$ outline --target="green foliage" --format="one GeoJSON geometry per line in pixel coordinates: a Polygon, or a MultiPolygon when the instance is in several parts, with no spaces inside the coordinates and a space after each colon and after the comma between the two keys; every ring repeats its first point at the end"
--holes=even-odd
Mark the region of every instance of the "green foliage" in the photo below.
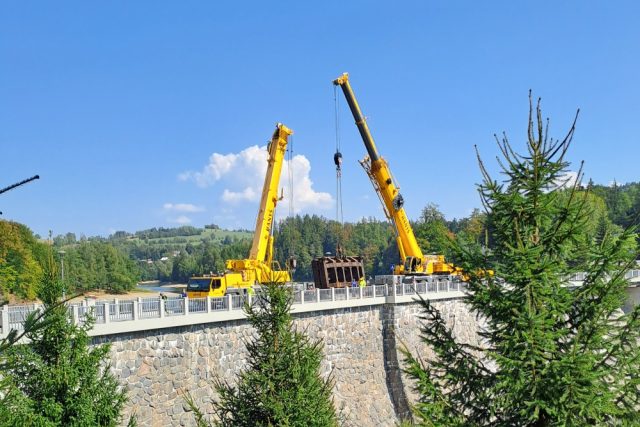
{"type": "Polygon", "coordinates": [[[603,199],[606,205],[609,219],[613,223],[622,227],[636,227],[640,226],[640,183],[629,183],[621,185],[614,181],[613,185],[607,186],[590,184],[591,191],[603,199]]]}
{"type": "MultiPolygon", "coordinates": [[[[294,329],[290,312],[292,297],[290,290],[276,284],[265,285],[253,305],[244,307],[250,323],[256,330],[256,337],[247,343],[248,357],[248,368],[238,375],[237,387],[219,379],[214,384],[220,398],[213,405],[217,417],[216,426],[337,426],[337,419],[331,396],[332,383],[330,379],[324,380],[320,377],[320,367],[322,356],[322,345],[320,341],[313,342],[304,334],[294,329]]],[[[199,426],[205,425],[202,414],[195,411],[199,426]]]]}
{"type": "Polygon", "coordinates": [[[446,223],[451,232],[467,241],[483,245],[487,245],[486,238],[487,231],[486,224],[486,214],[482,212],[478,209],[474,209],[469,217],[467,217],[460,219],[455,219],[446,223]]]}
{"type": "Polygon", "coordinates": [[[430,203],[424,208],[418,221],[414,226],[414,233],[423,252],[431,254],[442,254],[449,255],[449,251],[453,234],[448,227],[444,215],[439,210],[437,205],[430,203]]]}
{"type": "Polygon", "coordinates": [[[640,372],[640,306],[625,315],[621,310],[627,284],[623,274],[634,262],[636,251],[631,230],[617,231],[601,218],[593,229],[594,204],[588,193],[577,189],[561,190],[555,185],[568,166],[565,156],[573,135],[574,126],[561,142],[548,138],[538,103],[535,116],[531,107],[526,155],[516,155],[506,137],[498,142],[504,158],[501,163],[505,183],[494,181],[480,161],[484,179],[479,189],[487,212],[492,244],[489,252],[473,242],[459,242],[457,249],[462,266],[471,275],[467,303],[479,317],[486,320],[486,329],[481,333],[482,347],[475,347],[457,342],[437,309],[424,300],[422,338],[435,352],[434,360],[422,361],[405,350],[406,370],[415,380],[420,399],[414,408],[421,425],[480,426],[540,426],[637,425],[637,411],[640,404],[639,382],[640,372]],[[569,288],[568,277],[577,270],[587,272],[585,283],[579,288],[569,288]],[[496,271],[494,276],[480,273],[489,269],[496,271]]]}
{"type": "Polygon", "coordinates": [[[68,287],[67,291],[79,291],[95,289],[102,289],[113,292],[124,292],[134,288],[140,277],[139,272],[134,263],[121,251],[107,242],[93,241],[86,241],[70,247],[65,247],[64,263],[65,269],[65,283],[68,287]]]}
{"type": "Polygon", "coordinates": [[[37,241],[30,230],[24,225],[8,221],[0,220],[0,294],[4,295],[10,293],[26,299],[33,299],[37,292],[42,273],[41,263],[45,252],[45,245],[37,241]]]}
{"type": "Polygon", "coordinates": [[[119,387],[115,378],[109,372],[107,362],[109,347],[105,345],[92,347],[87,331],[93,326],[91,318],[81,327],[70,323],[66,306],[59,303],[62,286],[51,258],[43,277],[39,295],[45,306],[40,327],[30,328],[26,335],[29,343],[9,346],[4,353],[1,375],[5,392],[0,403],[0,425],[7,426],[25,425],[42,426],[114,426],[119,423],[121,410],[126,400],[125,393],[119,387]]]}

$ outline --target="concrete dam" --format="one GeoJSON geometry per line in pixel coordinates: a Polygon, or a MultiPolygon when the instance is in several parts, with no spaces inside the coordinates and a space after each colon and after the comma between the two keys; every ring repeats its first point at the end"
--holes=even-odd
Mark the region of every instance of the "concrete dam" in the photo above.
{"type": "MultiPolygon", "coordinates": [[[[461,300],[463,293],[459,285],[445,282],[430,289],[404,289],[407,285],[397,284],[393,292],[386,292],[386,286],[327,290],[332,295],[321,295],[320,290],[299,292],[292,310],[295,327],[306,332],[314,340],[321,340],[324,344],[323,377],[331,374],[334,380],[333,395],[339,418],[344,426],[393,426],[406,414],[415,398],[409,381],[402,372],[401,346],[405,345],[415,354],[428,355],[429,351],[419,339],[420,307],[415,294],[416,290],[435,304],[461,341],[477,344],[477,321],[461,300]]],[[[95,343],[111,343],[112,370],[128,391],[129,401],[125,421],[134,412],[141,426],[194,425],[194,419],[181,394],[189,392],[203,412],[210,414],[212,410],[211,400],[216,397],[210,381],[216,376],[231,381],[248,364],[244,342],[252,336],[253,331],[241,310],[233,309],[237,305],[229,297],[227,306],[216,307],[212,298],[209,312],[193,313],[193,300],[186,303],[188,309],[177,315],[168,313],[156,318],[139,318],[145,301],[137,301],[131,312],[138,314],[136,321],[121,321],[112,313],[102,313],[102,323],[97,323],[92,333],[95,343]]]]}

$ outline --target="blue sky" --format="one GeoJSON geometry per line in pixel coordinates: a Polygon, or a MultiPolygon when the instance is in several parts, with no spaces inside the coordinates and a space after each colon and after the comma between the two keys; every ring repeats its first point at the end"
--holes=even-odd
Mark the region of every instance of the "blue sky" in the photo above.
{"type": "MultiPolygon", "coordinates": [[[[401,186],[409,217],[416,218],[427,203],[436,203],[449,218],[465,216],[480,203],[474,187],[480,178],[473,148],[475,143],[491,169],[495,170],[493,133],[507,132],[516,147],[522,148],[526,131],[529,88],[543,98],[544,115],[551,118],[552,135],[563,137],[578,106],[581,110],[570,161],[586,161],[585,174],[599,183],[638,181],[640,5],[636,2],[462,2],[440,1],[392,2],[144,2],[0,2],[0,188],[38,173],[41,180],[0,195],[2,218],[22,222],[38,233],[104,235],[117,230],[132,231],[157,226],[218,224],[228,228],[252,228],[258,206],[254,191],[263,183],[256,165],[277,121],[293,129],[294,165],[294,209],[335,218],[335,173],[332,158],[335,147],[334,94],[331,80],[347,70],[378,147],[401,186]]],[[[343,189],[345,220],[384,215],[367,178],[357,162],[366,153],[343,99],[339,92],[341,146],[344,158],[343,189]]],[[[283,203],[279,212],[287,214],[289,204],[283,203]]]]}

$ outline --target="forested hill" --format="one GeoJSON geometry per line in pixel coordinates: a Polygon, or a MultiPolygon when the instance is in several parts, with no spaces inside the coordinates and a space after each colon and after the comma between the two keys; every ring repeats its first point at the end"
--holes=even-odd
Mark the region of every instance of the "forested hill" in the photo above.
{"type": "Polygon", "coordinates": [[[591,182],[587,185],[591,188],[592,193],[602,198],[606,205],[609,218],[613,223],[623,227],[631,226],[640,224],[640,182],[623,184],[619,184],[615,182],[611,186],[596,185],[591,182]]]}
{"type": "MultiPolygon", "coordinates": [[[[224,260],[247,257],[251,243],[252,232],[245,230],[224,230],[213,224],[200,228],[188,226],[175,228],[154,228],[133,233],[118,231],[107,237],[76,237],[72,232],[46,240],[36,236],[24,225],[9,221],[0,220],[0,295],[13,294],[27,300],[35,296],[45,260],[50,250],[58,266],[64,257],[65,282],[70,292],[99,288],[114,291],[131,290],[139,280],[154,280],[184,282],[193,274],[224,271],[224,260]]],[[[370,218],[342,225],[332,220],[317,216],[306,215],[288,218],[275,226],[275,256],[282,266],[289,256],[296,256],[298,267],[294,275],[294,280],[312,280],[311,259],[329,253],[335,253],[337,245],[343,248],[346,255],[363,255],[367,275],[386,274],[393,263],[398,263],[398,254],[392,227],[388,222],[370,218]]],[[[476,209],[466,218],[447,220],[434,204],[423,209],[419,218],[412,222],[419,243],[425,253],[448,253],[448,240],[456,235],[483,243],[487,235],[485,215],[476,209]]],[[[592,211],[589,233],[595,233],[602,221],[610,222],[620,227],[637,226],[640,222],[640,183],[606,186],[589,183],[589,207],[592,211]]]]}

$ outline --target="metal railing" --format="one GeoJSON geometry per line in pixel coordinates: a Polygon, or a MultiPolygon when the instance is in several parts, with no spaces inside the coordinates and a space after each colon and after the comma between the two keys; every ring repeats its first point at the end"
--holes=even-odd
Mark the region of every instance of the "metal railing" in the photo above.
{"type": "Polygon", "coordinates": [[[164,300],[164,312],[165,316],[169,316],[184,315],[185,313],[185,298],[168,298],[164,300]]]}
{"type": "MultiPolygon", "coordinates": [[[[24,330],[24,323],[29,314],[38,308],[34,305],[27,305],[23,306],[11,306],[7,307],[8,311],[8,323],[9,329],[20,331],[24,330]]],[[[4,333],[4,321],[2,325],[4,333]]]]}
{"type": "Polygon", "coordinates": [[[331,301],[333,300],[333,289],[318,289],[319,296],[319,300],[320,302],[331,301]]]}
{"type": "Polygon", "coordinates": [[[227,311],[229,308],[229,299],[227,298],[222,297],[218,298],[210,298],[210,310],[213,311],[227,311]]]}
{"type": "Polygon", "coordinates": [[[188,299],[188,307],[189,313],[203,313],[207,311],[207,299],[205,298],[196,298],[192,299],[188,299]]]}
{"type": "Polygon", "coordinates": [[[231,295],[231,300],[232,304],[231,306],[233,310],[235,310],[242,309],[244,306],[246,300],[247,302],[247,297],[243,295],[231,295]]]}
{"type": "MultiPolygon", "coordinates": [[[[90,315],[97,325],[110,323],[131,322],[138,320],[156,319],[177,316],[199,315],[219,312],[242,311],[246,302],[250,303],[261,297],[259,293],[252,297],[245,295],[229,295],[218,298],[196,298],[192,299],[179,297],[173,298],[160,297],[152,298],[140,298],[133,300],[85,301],[80,304],[68,305],[69,318],[76,324],[83,324],[90,315]]],[[[442,283],[433,288],[432,283],[419,282],[419,283],[404,283],[392,285],[374,285],[363,287],[358,287],[323,289],[300,289],[292,291],[292,305],[297,306],[340,301],[346,303],[357,300],[380,298],[391,296],[415,295],[417,293],[442,292],[462,289],[460,283],[454,284],[442,283]]],[[[39,305],[22,305],[20,306],[4,306],[0,308],[0,337],[8,335],[9,330],[22,330],[24,322],[30,312],[39,309],[39,305]]],[[[376,304],[372,300],[369,304],[376,304]]]]}
{"type": "Polygon", "coordinates": [[[138,307],[138,318],[142,319],[149,318],[155,318],[160,317],[160,307],[162,299],[160,298],[143,298],[139,300],[138,307]]]}
{"type": "Polygon", "coordinates": [[[315,289],[313,290],[305,290],[301,292],[301,295],[305,303],[307,303],[314,302],[318,300],[317,296],[318,294],[316,290],[315,289]]]}
{"type": "Polygon", "coordinates": [[[109,303],[109,321],[114,322],[134,320],[134,305],[133,301],[117,301],[109,303]]]}
{"type": "MultiPolygon", "coordinates": [[[[630,270],[626,272],[624,278],[633,282],[639,282],[636,280],[632,280],[635,279],[640,278],[640,270],[634,269],[635,270],[630,270]]],[[[579,282],[585,281],[587,277],[587,273],[583,272],[579,272],[571,275],[568,280],[570,281],[579,282]]]]}
{"type": "MultiPolygon", "coordinates": [[[[198,315],[242,310],[245,303],[260,298],[260,293],[252,297],[245,295],[229,295],[218,298],[139,298],[135,300],[86,301],[81,304],[68,305],[69,318],[76,324],[83,324],[91,315],[97,325],[179,316],[198,315]]],[[[430,294],[438,294],[450,292],[464,292],[468,286],[465,282],[444,280],[421,280],[417,277],[384,276],[390,278],[388,284],[380,284],[363,287],[358,287],[323,289],[307,289],[303,287],[293,290],[292,300],[293,306],[320,304],[339,301],[341,306],[349,306],[351,301],[389,297],[423,295],[428,298],[430,294]]],[[[24,330],[24,323],[30,312],[40,309],[40,305],[32,305],[4,306],[0,307],[0,338],[7,336],[10,330],[24,330]]],[[[627,271],[625,278],[633,282],[640,282],[640,269],[627,271]]],[[[577,281],[585,278],[584,272],[571,276],[571,280],[577,281]]],[[[379,302],[370,301],[369,304],[376,304],[379,302]]],[[[363,305],[363,301],[353,305],[363,305]]]]}

